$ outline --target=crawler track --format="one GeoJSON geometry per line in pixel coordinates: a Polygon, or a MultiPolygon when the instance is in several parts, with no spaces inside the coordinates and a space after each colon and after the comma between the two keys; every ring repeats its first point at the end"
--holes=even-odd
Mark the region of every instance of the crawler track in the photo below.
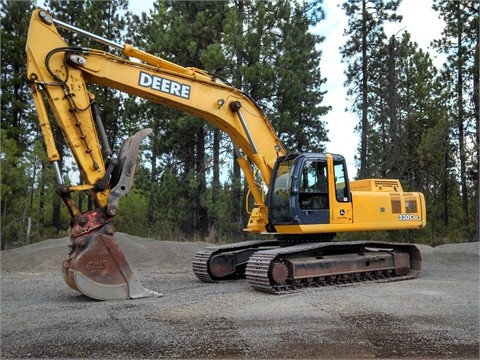
{"type": "Polygon", "coordinates": [[[269,293],[280,294],[288,293],[304,287],[319,286],[336,286],[368,281],[385,282],[411,279],[417,276],[421,267],[421,254],[415,245],[379,242],[344,242],[342,243],[312,243],[259,251],[252,255],[247,263],[246,274],[247,280],[256,290],[269,293]],[[315,264],[313,276],[300,276],[296,277],[295,270],[299,269],[298,273],[309,271],[308,267],[311,262],[315,264]],[[409,260],[408,269],[398,269],[403,265],[395,264],[395,260],[399,253],[401,260],[409,260]],[[369,258],[375,265],[374,261],[386,263],[391,260],[393,267],[372,265],[372,271],[369,267],[369,258]],[[368,264],[363,267],[355,267],[354,262],[360,263],[363,261],[368,264]],[[349,260],[344,258],[344,253],[351,253],[349,260]],[[346,269],[336,272],[335,268],[346,269]],[[325,258],[326,265],[320,263],[325,258]]]}

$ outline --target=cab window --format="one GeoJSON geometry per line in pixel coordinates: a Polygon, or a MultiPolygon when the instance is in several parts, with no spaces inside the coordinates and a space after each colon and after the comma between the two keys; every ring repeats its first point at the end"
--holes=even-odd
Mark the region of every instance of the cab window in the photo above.
{"type": "Polygon", "coordinates": [[[345,175],[346,174],[345,165],[343,162],[335,162],[334,165],[335,187],[336,194],[336,198],[338,202],[349,202],[349,193],[347,183],[347,179],[345,175]]]}
{"type": "Polygon", "coordinates": [[[328,199],[328,185],[326,161],[314,160],[309,160],[305,162],[302,170],[300,182],[300,197],[299,195],[300,208],[306,210],[316,210],[327,209],[329,208],[328,199]]]}

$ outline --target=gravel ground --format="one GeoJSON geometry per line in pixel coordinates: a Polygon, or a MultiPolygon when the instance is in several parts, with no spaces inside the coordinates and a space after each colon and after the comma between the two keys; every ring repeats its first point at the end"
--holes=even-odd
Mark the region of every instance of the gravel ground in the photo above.
{"type": "Polygon", "coordinates": [[[130,263],[144,286],[164,294],[162,298],[104,302],[91,300],[72,290],[63,282],[60,267],[67,250],[65,238],[50,240],[1,253],[1,358],[104,358],[108,359],[171,358],[302,358],[353,359],[368,358],[479,359],[479,243],[445,245],[437,247],[419,246],[424,260],[421,275],[413,280],[380,284],[362,284],[349,286],[306,289],[287,295],[272,295],[256,292],[243,280],[210,284],[200,282],[191,271],[191,260],[196,251],[209,245],[205,243],[169,242],[152,241],[119,233],[117,237],[130,263]]]}

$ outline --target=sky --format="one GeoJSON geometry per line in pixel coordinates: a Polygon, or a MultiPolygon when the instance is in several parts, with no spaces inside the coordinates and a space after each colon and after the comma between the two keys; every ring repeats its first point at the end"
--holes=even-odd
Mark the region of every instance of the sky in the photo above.
{"type": "MultiPolygon", "coordinates": [[[[325,41],[319,46],[322,51],[320,66],[322,77],[328,78],[324,88],[327,92],[321,105],[331,106],[333,108],[324,119],[327,123],[328,135],[330,141],[326,143],[326,151],[343,155],[347,162],[349,175],[352,180],[356,173],[354,158],[359,144],[359,136],[353,131],[359,120],[352,114],[344,110],[350,106],[346,98],[346,90],[343,85],[345,81],[344,71],[345,67],[342,63],[339,48],[347,40],[342,36],[347,25],[347,18],[339,5],[344,1],[336,0],[324,0],[323,4],[326,15],[326,19],[320,22],[311,32],[325,36],[325,41]]],[[[441,67],[441,57],[435,61],[436,53],[429,48],[430,42],[440,37],[444,24],[438,17],[436,12],[431,8],[433,0],[403,0],[396,14],[403,15],[402,23],[389,26],[388,24],[384,27],[388,37],[404,30],[408,31],[412,35],[412,40],[425,50],[430,52],[436,66],[441,67]]],[[[130,10],[135,13],[148,12],[154,0],[136,0],[130,2],[130,10]]]]}

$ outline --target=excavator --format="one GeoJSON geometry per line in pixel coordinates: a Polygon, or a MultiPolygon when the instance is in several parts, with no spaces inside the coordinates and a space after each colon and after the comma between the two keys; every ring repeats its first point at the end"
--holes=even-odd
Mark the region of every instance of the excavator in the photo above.
{"type": "Polygon", "coordinates": [[[88,297],[99,300],[132,299],[162,296],[157,292],[144,288],[123,253],[115,237],[114,217],[119,213],[119,199],[132,189],[140,144],[153,130],[143,129],[126,139],[116,154],[110,147],[94,96],[87,88],[87,83],[108,87],[197,116],[225,132],[231,139],[254,204],[245,232],[271,235],[264,239],[208,247],[197,252],[192,261],[193,271],[200,281],[215,282],[227,279],[244,278],[258,291],[280,294],[311,286],[340,285],[364,281],[383,282],[415,278],[421,269],[422,259],[419,249],[413,244],[376,241],[333,241],[336,233],[420,229],[426,225],[426,207],[422,193],[403,191],[400,181],[395,179],[369,179],[349,181],[345,159],[341,155],[329,153],[289,153],[281,143],[273,127],[260,108],[250,96],[201,69],[181,66],[126,44],[122,45],[53,18],[46,10],[38,9],[32,13],[26,47],[28,67],[27,74],[47,154],[56,174],[56,193],[61,197],[71,216],[67,255],[62,264],[62,275],[67,285],[88,297]],[[80,171],[81,184],[69,185],[64,182],[59,163],[61,159],[55,143],[47,108],[47,103],[80,171]],[[111,52],[89,48],[68,46],[58,29],[75,33],[112,48],[111,52]],[[71,193],[86,192],[94,205],[94,209],[82,213],[71,193]]]}

